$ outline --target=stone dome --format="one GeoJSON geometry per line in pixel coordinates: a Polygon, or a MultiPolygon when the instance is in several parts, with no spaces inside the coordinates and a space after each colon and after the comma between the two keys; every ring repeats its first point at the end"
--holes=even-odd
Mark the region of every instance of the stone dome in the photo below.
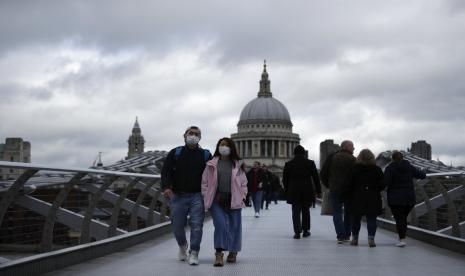
{"type": "Polygon", "coordinates": [[[289,113],[286,107],[278,100],[273,98],[270,88],[270,82],[268,74],[266,70],[266,62],[264,68],[260,82],[260,89],[257,97],[248,103],[242,110],[238,126],[242,125],[260,123],[264,123],[283,124],[291,127],[292,125],[289,113]]]}
{"type": "Polygon", "coordinates": [[[246,123],[252,123],[273,122],[278,123],[291,124],[291,121],[289,113],[286,107],[278,100],[272,97],[265,97],[259,96],[248,103],[243,109],[240,116],[239,124],[246,123]]]}

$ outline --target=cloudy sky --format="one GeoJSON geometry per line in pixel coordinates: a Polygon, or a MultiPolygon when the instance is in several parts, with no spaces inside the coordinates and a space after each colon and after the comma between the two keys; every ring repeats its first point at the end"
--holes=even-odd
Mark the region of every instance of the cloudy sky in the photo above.
{"type": "Polygon", "coordinates": [[[425,139],[432,144],[434,160],[438,158],[447,164],[465,165],[465,1],[458,0],[326,1],[218,1],[34,1],[0,1],[0,139],[7,137],[21,137],[32,143],[32,161],[38,163],[87,167],[92,163],[99,151],[103,152],[103,160],[106,165],[119,160],[127,155],[127,140],[137,115],[146,141],[146,150],[167,150],[182,143],[182,133],[187,125],[196,124],[203,129],[202,146],[212,148],[219,138],[236,132],[239,115],[243,107],[257,95],[263,60],[267,60],[273,95],[288,107],[294,126],[293,132],[300,134],[302,145],[309,149],[310,157],[318,161],[319,142],[329,138],[341,143],[342,139],[353,139],[357,150],[367,147],[377,153],[390,149],[407,149],[412,141],[425,139]]]}

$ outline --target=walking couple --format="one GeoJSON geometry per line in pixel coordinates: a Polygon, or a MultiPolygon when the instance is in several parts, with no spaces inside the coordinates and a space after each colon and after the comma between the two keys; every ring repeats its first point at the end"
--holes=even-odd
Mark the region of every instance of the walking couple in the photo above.
{"type": "Polygon", "coordinates": [[[172,149],[166,158],[161,174],[161,185],[164,195],[170,202],[172,229],[179,247],[178,260],[187,261],[191,265],[199,265],[199,254],[203,231],[203,224],[206,210],[210,211],[214,226],[214,241],[215,255],[214,266],[224,266],[223,251],[229,251],[226,261],[232,263],[236,262],[237,253],[241,250],[242,236],[241,209],[245,207],[244,200],[247,194],[247,180],[242,161],[238,155],[234,142],[229,138],[221,138],[217,143],[213,158],[209,151],[201,148],[198,144],[201,138],[201,130],[194,125],[186,129],[184,136],[185,145],[172,149]],[[190,246],[189,250],[184,227],[189,223],[190,227],[190,246]]]}

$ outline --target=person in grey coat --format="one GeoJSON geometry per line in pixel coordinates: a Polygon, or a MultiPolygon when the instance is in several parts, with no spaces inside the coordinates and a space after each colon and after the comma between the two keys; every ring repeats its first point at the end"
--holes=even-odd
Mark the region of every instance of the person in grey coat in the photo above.
{"type": "Polygon", "coordinates": [[[321,172],[323,183],[330,191],[330,196],[333,212],[333,221],[337,237],[338,243],[348,242],[350,240],[351,228],[351,216],[348,210],[348,192],[350,192],[351,182],[351,172],[356,160],[353,155],[354,149],[353,141],[346,140],[341,143],[341,150],[329,156],[326,160],[321,172]]]}

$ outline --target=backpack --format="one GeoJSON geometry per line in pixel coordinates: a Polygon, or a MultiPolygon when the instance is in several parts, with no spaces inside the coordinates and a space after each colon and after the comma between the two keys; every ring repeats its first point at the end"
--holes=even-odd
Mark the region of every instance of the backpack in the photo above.
{"type": "MultiPolygon", "coordinates": [[[[181,154],[183,147],[184,146],[180,146],[176,148],[175,151],[174,159],[175,161],[178,160],[181,154]]],[[[210,152],[208,149],[202,149],[204,153],[204,162],[207,162],[209,160],[210,152]]]]}

